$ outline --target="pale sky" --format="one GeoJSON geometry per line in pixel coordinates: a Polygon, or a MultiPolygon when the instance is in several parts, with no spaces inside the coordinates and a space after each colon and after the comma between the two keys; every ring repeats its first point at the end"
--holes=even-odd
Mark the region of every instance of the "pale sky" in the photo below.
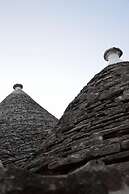
{"type": "Polygon", "coordinates": [[[60,118],[67,106],[94,75],[104,68],[107,64],[102,57],[105,50],[113,46],[120,47],[123,51],[123,60],[129,60],[129,0],[0,0],[0,92],[0,102],[12,91],[13,84],[20,83],[24,85],[24,91],[28,94],[43,107],[58,118],[60,118]]]}

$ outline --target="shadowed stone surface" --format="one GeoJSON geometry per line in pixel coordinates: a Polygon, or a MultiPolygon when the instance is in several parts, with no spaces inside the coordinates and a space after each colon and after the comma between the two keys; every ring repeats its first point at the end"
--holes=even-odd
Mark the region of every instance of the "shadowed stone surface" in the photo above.
{"type": "Polygon", "coordinates": [[[14,168],[4,169],[0,171],[0,185],[1,193],[4,194],[10,193],[11,194],[68,194],[129,194],[129,62],[121,62],[116,64],[110,65],[103,70],[98,74],[84,87],[76,98],[70,103],[59,122],[53,129],[51,134],[44,140],[33,156],[26,161],[26,165],[22,166],[24,170],[16,169],[14,168]],[[30,170],[31,172],[25,170],[26,169],[30,170]]]}
{"type": "Polygon", "coordinates": [[[0,193],[3,194],[62,194],[117,194],[129,194],[129,164],[121,164],[114,166],[110,166],[106,167],[101,161],[92,161],[78,169],[66,175],[57,175],[49,176],[39,175],[33,174],[23,170],[12,168],[0,170],[0,193]],[[124,175],[126,171],[126,176],[124,175]]]}
{"type": "Polygon", "coordinates": [[[100,158],[107,164],[111,164],[129,160],[129,62],[122,62],[108,66],[99,73],[83,88],[79,94],[69,105],[65,111],[64,114],[54,129],[56,131],[56,135],[50,136],[47,140],[42,146],[42,148],[32,162],[28,164],[28,169],[42,173],[42,172],[46,171],[46,173],[54,173],[58,172],[63,173],[67,173],[71,170],[75,169],[84,163],[88,162],[88,161],[100,158]]]}
{"type": "Polygon", "coordinates": [[[0,158],[2,161],[4,165],[6,165],[12,163],[20,167],[24,167],[26,163],[27,162],[32,159],[32,157],[40,148],[42,142],[46,139],[48,135],[50,135],[52,128],[56,125],[57,121],[57,119],[47,111],[38,104],[29,96],[21,89],[16,89],[0,103],[0,158]]]}

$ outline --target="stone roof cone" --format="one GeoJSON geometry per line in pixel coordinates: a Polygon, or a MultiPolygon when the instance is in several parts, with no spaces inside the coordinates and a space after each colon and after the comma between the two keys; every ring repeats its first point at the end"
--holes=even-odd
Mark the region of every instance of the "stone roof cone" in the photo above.
{"type": "MultiPolygon", "coordinates": [[[[54,141],[48,141],[47,158],[47,162],[43,165],[46,160],[42,154],[42,167],[39,172],[43,170],[46,164],[48,169],[56,173],[59,169],[59,172],[65,173],[71,170],[76,167],[76,168],[89,161],[96,159],[101,159],[106,164],[118,163],[129,159],[129,151],[127,151],[129,147],[129,80],[129,62],[115,61],[115,63],[109,65],[96,75],[94,77],[81,91],[73,101],[69,105],[66,109],[62,117],[59,121],[54,130],[56,130],[56,137],[54,141]]],[[[109,56],[109,52],[116,52],[120,56],[122,52],[118,49],[114,48],[107,50],[105,56],[105,60],[109,56]]],[[[38,160],[41,161],[41,155],[38,160]]]]}
{"type": "Polygon", "coordinates": [[[57,119],[33,100],[33,99],[22,90],[23,86],[20,84],[15,84],[13,87],[14,89],[15,90],[0,103],[0,158],[5,165],[9,163],[13,163],[17,166],[23,167],[27,160],[39,149],[41,144],[47,137],[51,132],[52,128],[56,125],[57,121],[57,119]]]}

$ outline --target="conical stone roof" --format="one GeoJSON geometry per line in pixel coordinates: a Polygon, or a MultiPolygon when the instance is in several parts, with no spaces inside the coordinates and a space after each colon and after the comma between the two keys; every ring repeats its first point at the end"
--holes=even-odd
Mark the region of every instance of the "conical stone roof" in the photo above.
{"type": "Polygon", "coordinates": [[[33,99],[22,90],[22,85],[17,83],[14,87],[14,91],[8,96],[0,103],[0,158],[5,165],[8,164],[12,163],[16,165],[17,166],[23,167],[28,159],[29,159],[34,155],[36,151],[40,149],[40,146],[51,132],[52,128],[56,125],[57,121],[57,119],[33,100],[33,99]]]}
{"type": "Polygon", "coordinates": [[[41,153],[41,156],[37,159],[37,163],[42,161],[42,166],[39,170],[39,172],[44,170],[46,167],[50,171],[63,173],[70,170],[91,160],[97,159],[101,159],[107,164],[117,163],[127,161],[129,161],[129,62],[117,62],[114,64],[109,65],[96,75],[94,77],[81,91],[78,95],[69,105],[65,111],[63,116],[59,121],[54,130],[56,130],[56,136],[54,140],[47,141],[47,150],[46,154],[41,153]]]}

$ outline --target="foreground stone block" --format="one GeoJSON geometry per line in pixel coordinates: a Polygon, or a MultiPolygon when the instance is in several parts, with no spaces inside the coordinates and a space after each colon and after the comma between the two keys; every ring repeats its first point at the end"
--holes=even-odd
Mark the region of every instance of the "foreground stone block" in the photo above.
{"type": "Polygon", "coordinates": [[[33,174],[27,171],[10,167],[6,169],[1,168],[0,173],[0,194],[109,194],[125,194],[129,193],[129,167],[128,163],[109,166],[105,166],[103,162],[94,160],[88,163],[73,171],[66,175],[45,175],[33,174]]]}

